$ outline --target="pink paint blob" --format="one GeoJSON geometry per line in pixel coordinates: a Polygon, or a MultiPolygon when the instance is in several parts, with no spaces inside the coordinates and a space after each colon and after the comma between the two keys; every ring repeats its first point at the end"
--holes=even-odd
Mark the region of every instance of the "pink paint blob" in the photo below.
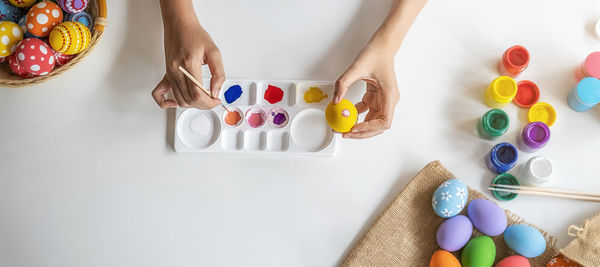
{"type": "Polygon", "coordinates": [[[264,115],[260,113],[251,113],[247,120],[249,126],[253,128],[257,128],[261,126],[265,123],[264,115]]]}

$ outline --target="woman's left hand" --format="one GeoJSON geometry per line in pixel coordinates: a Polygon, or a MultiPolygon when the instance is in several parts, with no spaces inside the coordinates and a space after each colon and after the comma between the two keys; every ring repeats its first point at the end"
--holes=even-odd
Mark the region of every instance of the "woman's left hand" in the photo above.
{"type": "Polygon", "coordinates": [[[374,44],[369,44],[361,51],[353,63],[340,78],[336,81],[333,102],[338,103],[345,95],[350,85],[359,80],[363,80],[367,82],[366,91],[361,101],[355,105],[359,114],[368,111],[364,121],[355,125],[351,131],[343,134],[343,138],[360,139],[369,138],[380,134],[390,128],[394,114],[395,107],[399,100],[399,92],[394,67],[394,54],[384,52],[385,49],[381,48],[374,44]]]}

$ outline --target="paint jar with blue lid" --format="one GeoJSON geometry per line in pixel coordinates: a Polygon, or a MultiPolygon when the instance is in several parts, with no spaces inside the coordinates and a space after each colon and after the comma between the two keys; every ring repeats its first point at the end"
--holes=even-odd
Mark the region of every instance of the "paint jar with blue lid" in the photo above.
{"type": "Polygon", "coordinates": [[[514,167],[516,163],[518,155],[516,147],[509,143],[503,142],[495,145],[487,155],[485,159],[487,167],[493,172],[499,174],[504,173],[508,171],[514,167]]]}
{"type": "Polygon", "coordinates": [[[580,112],[584,112],[588,110],[600,102],[600,80],[593,77],[586,77],[581,80],[573,90],[569,93],[568,98],[568,102],[571,108],[576,111],[580,112]]]}
{"type": "Polygon", "coordinates": [[[539,121],[528,123],[524,128],[522,132],[518,139],[518,147],[523,151],[531,153],[536,151],[540,149],[546,145],[549,141],[550,137],[550,130],[548,126],[544,123],[539,121]]]}
{"type": "Polygon", "coordinates": [[[507,131],[509,124],[509,119],[507,114],[503,111],[499,109],[492,109],[485,113],[478,123],[478,132],[480,137],[486,139],[494,139],[502,135],[507,131]]]}

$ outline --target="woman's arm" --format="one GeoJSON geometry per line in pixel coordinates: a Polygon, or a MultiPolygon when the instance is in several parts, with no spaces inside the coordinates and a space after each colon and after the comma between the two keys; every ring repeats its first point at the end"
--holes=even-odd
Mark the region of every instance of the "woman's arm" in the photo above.
{"type": "Polygon", "coordinates": [[[354,126],[351,132],[343,134],[343,138],[368,138],[382,133],[391,126],[395,107],[399,100],[399,93],[394,66],[394,57],[401,45],[410,27],[427,0],[395,0],[385,20],[356,58],[354,62],[336,82],[333,102],[338,103],[345,95],[350,85],[359,80],[367,81],[367,89],[361,101],[356,104],[359,114],[368,111],[364,121],[354,126]]]}
{"type": "Polygon", "coordinates": [[[179,106],[184,107],[193,107],[203,109],[210,109],[220,104],[220,100],[216,98],[225,79],[225,75],[220,52],[211,37],[203,28],[199,22],[194,9],[192,0],[160,0],[164,31],[164,40],[166,67],[166,73],[163,79],[152,92],[154,99],[161,108],[167,108],[179,106]],[[208,64],[211,74],[211,88],[212,98],[207,96],[178,70],[178,66],[182,66],[198,79],[202,77],[201,65],[208,64]],[[175,100],[168,99],[164,96],[172,89],[175,100]]]}

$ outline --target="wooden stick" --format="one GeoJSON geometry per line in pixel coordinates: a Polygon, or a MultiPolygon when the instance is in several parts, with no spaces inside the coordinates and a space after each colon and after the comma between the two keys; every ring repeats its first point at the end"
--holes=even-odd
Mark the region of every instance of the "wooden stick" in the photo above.
{"type": "Polygon", "coordinates": [[[537,187],[527,186],[497,184],[493,184],[490,186],[495,187],[501,188],[516,189],[522,189],[534,191],[545,192],[555,193],[566,194],[584,196],[596,197],[600,198],[600,194],[596,194],[580,192],[569,190],[554,189],[548,188],[537,187]]]}
{"type": "MultiPolygon", "coordinates": [[[[197,86],[208,96],[212,98],[212,96],[209,90],[204,87],[201,82],[197,80],[197,79],[181,66],[179,66],[178,69],[189,79],[197,86]]],[[[226,108],[222,102],[221,105],[223,108],[229,112],[229,109],[226,108]]]]}
{"type": "Polygon", "coordinates": [[[588,196],[574,195],[557,193],[547,192],[536,191],[526,190],[510,189],[494,188],[490,187],[489,190],[495,191],[512,193],[528,195],[544,196],[562,198],[568,199],[583,200],[589,201],[600,202],[600,198],[588,196]]]}

